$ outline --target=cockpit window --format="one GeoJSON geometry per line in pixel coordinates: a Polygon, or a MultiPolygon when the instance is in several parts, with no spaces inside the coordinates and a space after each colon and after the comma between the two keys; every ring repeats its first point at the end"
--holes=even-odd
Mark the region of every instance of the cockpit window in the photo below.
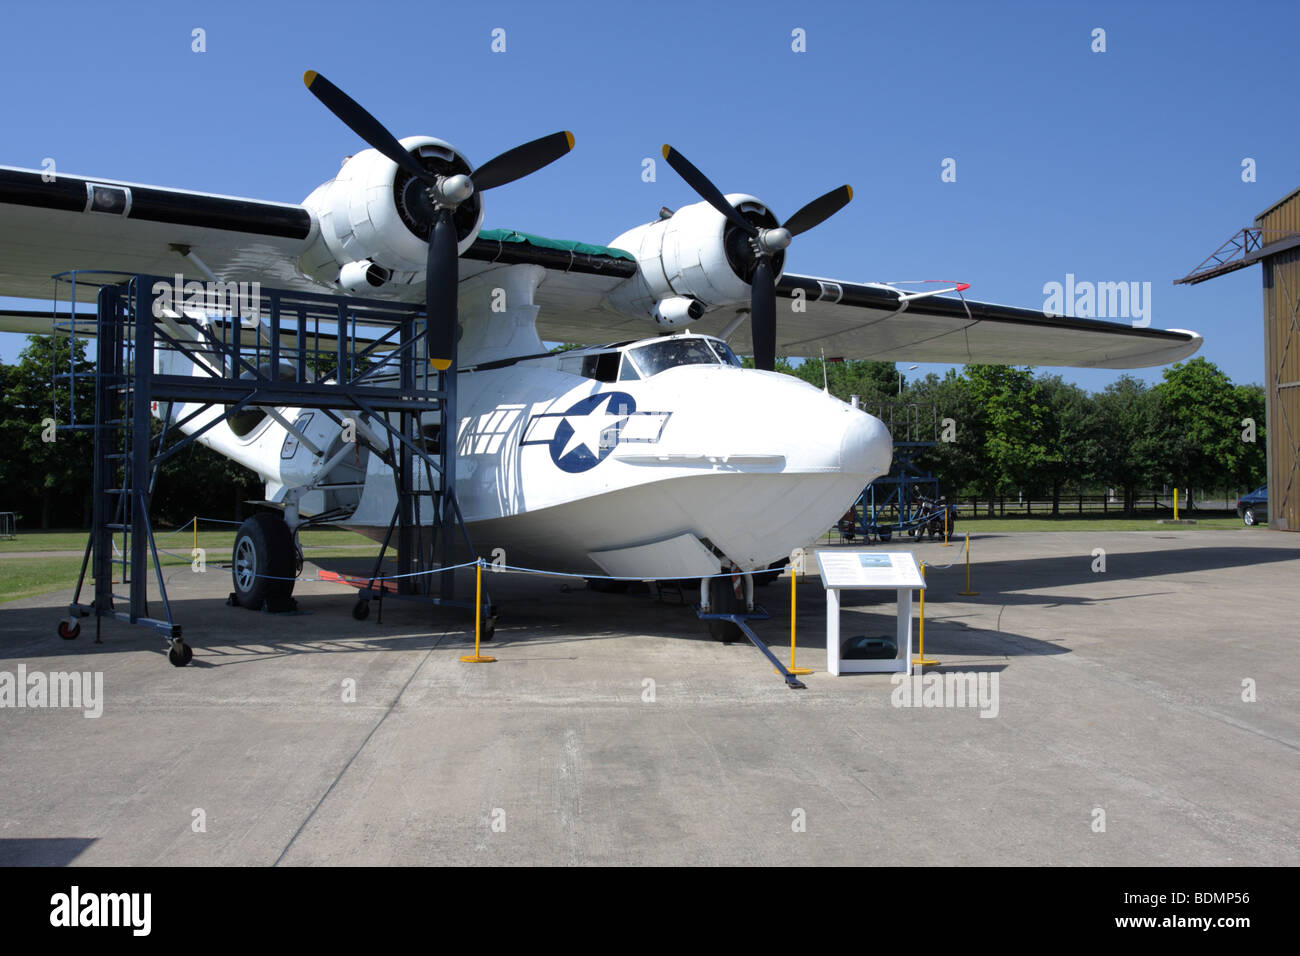
{"type": "Polygon", "coordinates": [[[715,352],[717,352],[723,363],[737,367],[743,367],[743,362],[726,343],[720,340],[708,340],[715,352]]]}
{"type": "Polygon", "coordinates": [[[646,378],[669,368],[685,365],[700,364],[717,365],[720,361],[703,338],[688,338],[662,341],[649,344],[630,350],[630,354],[646,378]]]}
{"type": "Polygon", "coordinates": [[[642,378],[635,364],[629,355],[624,355],[618,377],[620,381],[637,380],[642,378]]]}
{"type": "Polygon", "coordinates": [[[604,352],[584,357],[581,372],[582,376],[603,382],[613,382],[617,380],[621,353],[617,352],[604,352]]]}

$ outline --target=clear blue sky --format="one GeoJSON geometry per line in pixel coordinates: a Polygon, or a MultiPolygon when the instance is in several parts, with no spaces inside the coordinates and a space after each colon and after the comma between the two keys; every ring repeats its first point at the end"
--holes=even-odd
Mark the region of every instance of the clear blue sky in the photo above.
{"type": "MultiPolygon", "coordinates": [[[[641,161],[671,141],[727,191],[751,191],[784,215],[842,181],[855,186],[854,203],[791,247],[789,270],[853,280],[952,278],[969,281],[975,298],[1040,309],[1044,283],[1065,279],[1152,282],[1152,326],[1191,328],[1205,336],[1204,354],[1239,382],[1264,379],[1259,267],[1191,288],[1170,285],[1264,208],[1300,184],[1300,144],[1294,95],[1300,5],[1293,2],[1179,3],[742,3],[729,11],[701,2],[251,3],[236,3],[24,4],[7,8],[0,38],[0,163],[37,169],[47,155],[64,171],[297,203],[361,143],[304,90],[301,73],[317,69],[361,101],[399,136],[425,132],[450,140],[478,163],[519,142],[562,128],[575,131],[577,148],[550,169],[491,194],[485,223],[598,243],[695,197],[661,161],[657,183],[641,182],[641,161]],[[207,53],[191,53],[191,29],[206,30],[207,53]],[[940,182],[941,161],[957,160],[957,182],[940,182]],[[491,30],[506,30],[506,53],[491,52],[491,30]],[[1242,183],[1241,161],[1256,160],[1257,182],[1242,183]],[[793,29],[806,30],[807,53],[791,51],[793,29]],[[1106,30],[1106,53],[1092,53],[1092,30],[1106,30]]],[[[1067,370],[1064,375],[1090,389],[1104,387],[1117,373],[1067,370]]],[[[22,339],[0,335],[0,357],[12,361],[22,339]]]]}

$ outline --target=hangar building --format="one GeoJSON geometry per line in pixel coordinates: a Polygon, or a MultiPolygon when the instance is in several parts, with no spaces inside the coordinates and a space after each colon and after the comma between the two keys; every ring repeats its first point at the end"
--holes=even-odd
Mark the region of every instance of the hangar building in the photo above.
{"type": "Polygon", "coordinates": [[[1259,213],[1252,226],[1241,230],[1177,284],[1194,284],[1261,262],[1263,275],[1267,466],[1269,528],[1300,532],[1300,188],[1259,213]]]}

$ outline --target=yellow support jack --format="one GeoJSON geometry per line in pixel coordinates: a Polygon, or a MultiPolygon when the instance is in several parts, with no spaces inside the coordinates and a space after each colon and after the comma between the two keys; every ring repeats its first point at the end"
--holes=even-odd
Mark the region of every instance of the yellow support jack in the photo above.
{"type": "MultiPolygon", "coordinates": [[[[919,605],[919,617],[918,634],[919,640],[918,653],[911,662],[914,667],[923,667],[929,665],[938,665],[939,661],[926,658],[924,652],[924,620],[925,598],[925,590],[923,586],[920,590],[919,605]]],[[[925,564],[922,560],[920,567],[922,580],[925,581],[925,564]]]]}
{"type": "Polygon", "coordinates": [[[476,591],[475,614],[475,651],[473,655],[460,656],[460,661],[468,663],[485,663],[497,661],[494,657],[480,655],[480,638],[482,614],[482,577],[483,559],[479,558],[476,565],[476,591]]]}

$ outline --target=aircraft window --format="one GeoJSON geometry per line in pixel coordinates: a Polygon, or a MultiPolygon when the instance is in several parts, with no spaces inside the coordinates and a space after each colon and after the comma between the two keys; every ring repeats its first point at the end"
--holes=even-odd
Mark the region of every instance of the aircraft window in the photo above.
{"type": "Polygon", "coordinates": [[[624,356],[620,369],[618,380],[637,380],[641,378],[636,366],[630,356],[624,356]]]}
{"type": "Polygon", "coordinates": [[[630,351],[646,378],[652,376],[666,369],[683,365],[698,364],[717,365],[720,361],[703,339],[690,338],[670,340],[649,344],[630,351]]]}
{"type": "Polygon", "coordinates": [[[737,367],[743,367],[743,362],[726,343],[720,340],[709,340],[709,343],[725,364],[731,365],[737,367]]]}
{"type": "Polygon", "coordinates": [[[581,376],[604,382],[613,382],[617,380],[621,353],[617,352],[606,352],[587,356],[583,360],[581,376]]]}

